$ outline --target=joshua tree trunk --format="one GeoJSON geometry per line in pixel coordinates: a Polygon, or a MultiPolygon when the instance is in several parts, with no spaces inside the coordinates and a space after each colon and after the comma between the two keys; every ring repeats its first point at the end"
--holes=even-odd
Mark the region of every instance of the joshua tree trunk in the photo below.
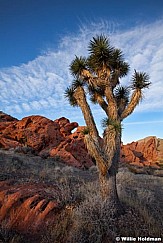
{"type": "Polygon", "coordinates": [[[101,195],[104,200],[109,200],[110,206],[111,204],[113,208],[118,214],[123,212],[123,209],[121,203],[120,203],[117,191],[116,175],[118,170],[118,166],[120,158],[120,137],[119,135],[116,139],[116,150],[115,150],[111,165],[111,166],[106,174],[99,173],[99,179],[100,183],[101,195]]]}
{"type": "Polygon", "coordinates": [[[116,204],[118,197],[116,185],[116,174],[112,174],[114,175],[109,174],[109,172],[105,175],[104,175],[100,173],[99,176],[101,192],[101,194],[103,198],[103,199],[107,199],[107,200],[111,201],[116,204]]]}
{"type": "Polygon", "coordinates": [[[120,159],[120,144],[121,146],[120,137],[120,133],[116,130],[114,126],[110,125],[109,125],[108,129],[105,130],[104,140],[101,144],[99,143],[98,138],[94,138],[94,140],[90,134],[85,135],[85,143],[89,152],[91,156],[95,158],[99,172],[100,192],[103,199],[109,201],[109,203],[114,209],[117,213],[121,213],[122,212],[122,208],[118,197],[116,181],[116,176],[118,168],[118,164],[120,159]]]}

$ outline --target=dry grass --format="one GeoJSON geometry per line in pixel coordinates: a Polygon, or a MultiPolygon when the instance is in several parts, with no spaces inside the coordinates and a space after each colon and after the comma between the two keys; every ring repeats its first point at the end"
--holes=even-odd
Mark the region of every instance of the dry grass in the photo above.
{"type": "MultiPolygon", "coordinates": [[[[97,178],[98,173],[96,167],[91,168],[90,171],[83,171],[67,166],[52,159],[43,159],[34,155],[28,156],[6,152],[0,154],[0,164],[1,168],[0,176],[1,180],[12,178],[16,178],[19,183],[24,183],[28,181],[37,182],[41,181],[53,183],[57,185],[62,193],[58,195],[57,200],[66,206],[62,212],[56,217],[55,224],[50,225],[43,233],[38,236],[37,235],[32,238],[28,235],[23,235],[18,232],[8,231],[5,226],[5,221],[1,223],[0,234],[0,242],[19,243],[29,242],[32,243],[94,243],[115,243],[115,236],[130,236],[135,237],[140,236],[163,237],[162,232],[163,227],[162,222],[163,214],[161,206],[163,199],[162,187],[163,183],[163,178],[147,174],[137,174],[133,173],[126,168],[120,168],[117,178],[117,184],[119,196],[125,210],[125,214],[115,218],[112,209],[107,201],[102,201],[98,193],[99,190],[97,178]]],[[[46,193],[54,193],[49,191],[46,193]]]]}

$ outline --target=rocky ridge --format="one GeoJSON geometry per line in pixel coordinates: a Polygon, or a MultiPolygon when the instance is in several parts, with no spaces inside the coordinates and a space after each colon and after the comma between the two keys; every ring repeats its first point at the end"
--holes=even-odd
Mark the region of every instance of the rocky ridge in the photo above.
{"type": "Polygon", "coordinates": [[[84,127],[79,127],[77,122],[71,122],[66,118],[63,117],[53,121],[49,119],[42,116],[30,116],[26,117],[19,121],[16,119],[11,119],[11,117],[3,113],[3,121],[0,116],[0,148],[9,149],[14,148],[20,152],[31,151],[44,158],[51,157],[58,157],[63,162],[69,165],[84,169],[84,168],[88,168],[93,165],[92,159],[88,153],[84,143],[82,131],[84,127]],[[73,132],[71,131],[77,127],[76,131],[73,132]]]}
{"type": "Polygon", "coordinates": [[[163,157],[163,139],[158,138],[154,136],[150,136],[143,139],[122,146],[121,151],[121,162],[130,163],[128,164],[139,166],[148,166],[159,167],[159,165],[161,165],[163,157]]]}
{"type": "MultiPolygon", "coordinates": [[[[91,167],[93,164],[93,160],[89,154],[84,143],[84,136],[82,132],[84,127],[80,126],[75,122],[70,122],[66,117],[62,117],[53,121],[47,118],[38,115],[25,117],[20,121],[0,111],[0,148],[7,149],[15,148],[18,152],[32,152],[44,158],[51,157],[58,157],[60,160],[68,165],[71,165],[83,169],[91,167]],[[72,130],[77,129],[74,131],[72,130]]],[[[121,154],[121,162],[139,166],[150,166],[157,167],[163,160],[163,139],[159,139],[154,136],[151,136],[144,139],[126,145],[122,145],[121,154]]]]}

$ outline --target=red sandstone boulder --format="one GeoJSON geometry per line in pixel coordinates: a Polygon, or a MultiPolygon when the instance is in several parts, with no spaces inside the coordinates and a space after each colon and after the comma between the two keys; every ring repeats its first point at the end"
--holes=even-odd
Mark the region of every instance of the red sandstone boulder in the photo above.
{"type": "Polygon", "coordinates": [[[93,164],[91,156],[89,155],[84,143],[84,136],[82,133],[84,127],[78,127],[76,131],[68,136],[67,138],[56,147],[51,149],[50,152],[50,156],[54,156],[59,155],[62,160],[69,165],[72,165],[76,167],[83,168],[88,168],[92,166],[93,164]]]}
{"type": "Polygon", "coordinates": [[[57,214],[61,212],[64,208],[58,200],[58,195],[62,192],[60,192],[59,188],[52,185],[38,183],[32,184],[33,183],[19,184],[13,181],[0,181],[0,222],[5,221],[5,227],[12,230],[15,229],[22,233],[31,234],[35,232],[48,226],[49,222],[53,222],[56,220],[57,214]],[[48,191],[52,193],[50,195],[48,191]]]}
{"type": "MultiPolygon", "coordinates": [[[[78,127],[78,123],[74,122],[70,123],[68,119],[63,117],[53,121],[44,117],[40,116],[32,116],[26,117],[19,121],[6,115],[6,119],[0,120],[0,147],[7,149],[20,147],[18,148],[28,147],[35,150],[38,154],[45,158],[49,155],[53,157],[58,156],[64,163],[80,168],[88,168],[93,165],[92,158],[88,154],[87,150],[84,144],[83,137],[81,130],[83,130],[83,127],[78,127]],[[76,128],[78,129],[73,133],[71,131],[76,128]]],[[[25,151],[20,149],[19,149],[19,151],[25,151]]]]}
{"type": "Polygon", "coordinates": [[[8,122],[17,121],[19,120],[1,111],[0,112],[0,122],[8,122]]]}
{"type": "Polygon", "coordinates": [[[6,114],[1,111],[0,112],[0,135],[4,129],[11,124],[16,121],[19,121],[17,119],[11,116],[6,114]]]}
{"type": "Polygon", "coordinates": [[[76,122],[74,122],[70,123],[70,122],[67,118],[63,117],[60,118],[54,121],[55,122],[58,124],[59,124],[59,129],[63,136],[65,137],[71,134],[71,132],[74,128],[78,127],[78,123],[76,122]]]}
{"type": "Polygon", "coordinates": [[[153,166],[157,167],[158,155],[158,142],[157,138],[153,136],[154,137],[148,137],[144,139],[125,145],[122,146],[121,155],[121,162],[124,162],[129,163],[134,165],[143,166],[153,166]]]}
{"type": "Polygon", "coordinates": [[[17,146],[27,146],[31,147],[37,151],[38,152],[42,150],[44,148],[49,146],[49,145],[53,146],[57,146],[64,138],[60,131],[59,130],[59,124],[41,116],[30,116],[22,119],[23,120],[13,122],[6,127],[1,133],[0,138],[1,138],[0,142],[0,146],[5,148],[6,149],[17,146]],[[13,141],[16,141],[15,146],[13,146],[13,141]],[[9,140],[11,140],[11,143],[9,143],[9,140]]]}

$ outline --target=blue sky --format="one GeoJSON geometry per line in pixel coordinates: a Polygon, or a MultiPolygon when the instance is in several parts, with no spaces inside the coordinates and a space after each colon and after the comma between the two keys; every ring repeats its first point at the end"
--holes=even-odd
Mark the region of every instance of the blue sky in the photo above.
{"type": "MultiPolygon", "coordinates": [[[[123,126],[123,139],[124,143],[135,141],[141,138],[152,135],[163,138],[163,40],[163,4],[162,0],[122,0],[103,0],[99,1],[95,0],[70,1],[62,0],[0,0],[0,92],[0,110],[12,115],[20,119],[25,116],[36,114],[42,115],[54,120],[62,116],[68,117],[71,121],[77,121],[80,125],[84,125],[81,112],[78,108],[72,108],[64,98],[64,92],[66,88],[71,82],[72,78],[69,72],[69,65],[75,55],[87,55],[87,46],[90,39],[94,36],[102,33],[109,36],[112,45],[122,49],[126,59],[130,64],[131,70],[127,78],[121,81],[126,85],[130,80],[134,69],[149,73],[152,84],[149,90],[145,91],[144,96],[145,98],[130,117],[125,120],[123,126]]],[[[92,106],[93,112],[95,116],[100,132],[102,132],[100,122],[104,115],[98,106],[92,106]]]]}

